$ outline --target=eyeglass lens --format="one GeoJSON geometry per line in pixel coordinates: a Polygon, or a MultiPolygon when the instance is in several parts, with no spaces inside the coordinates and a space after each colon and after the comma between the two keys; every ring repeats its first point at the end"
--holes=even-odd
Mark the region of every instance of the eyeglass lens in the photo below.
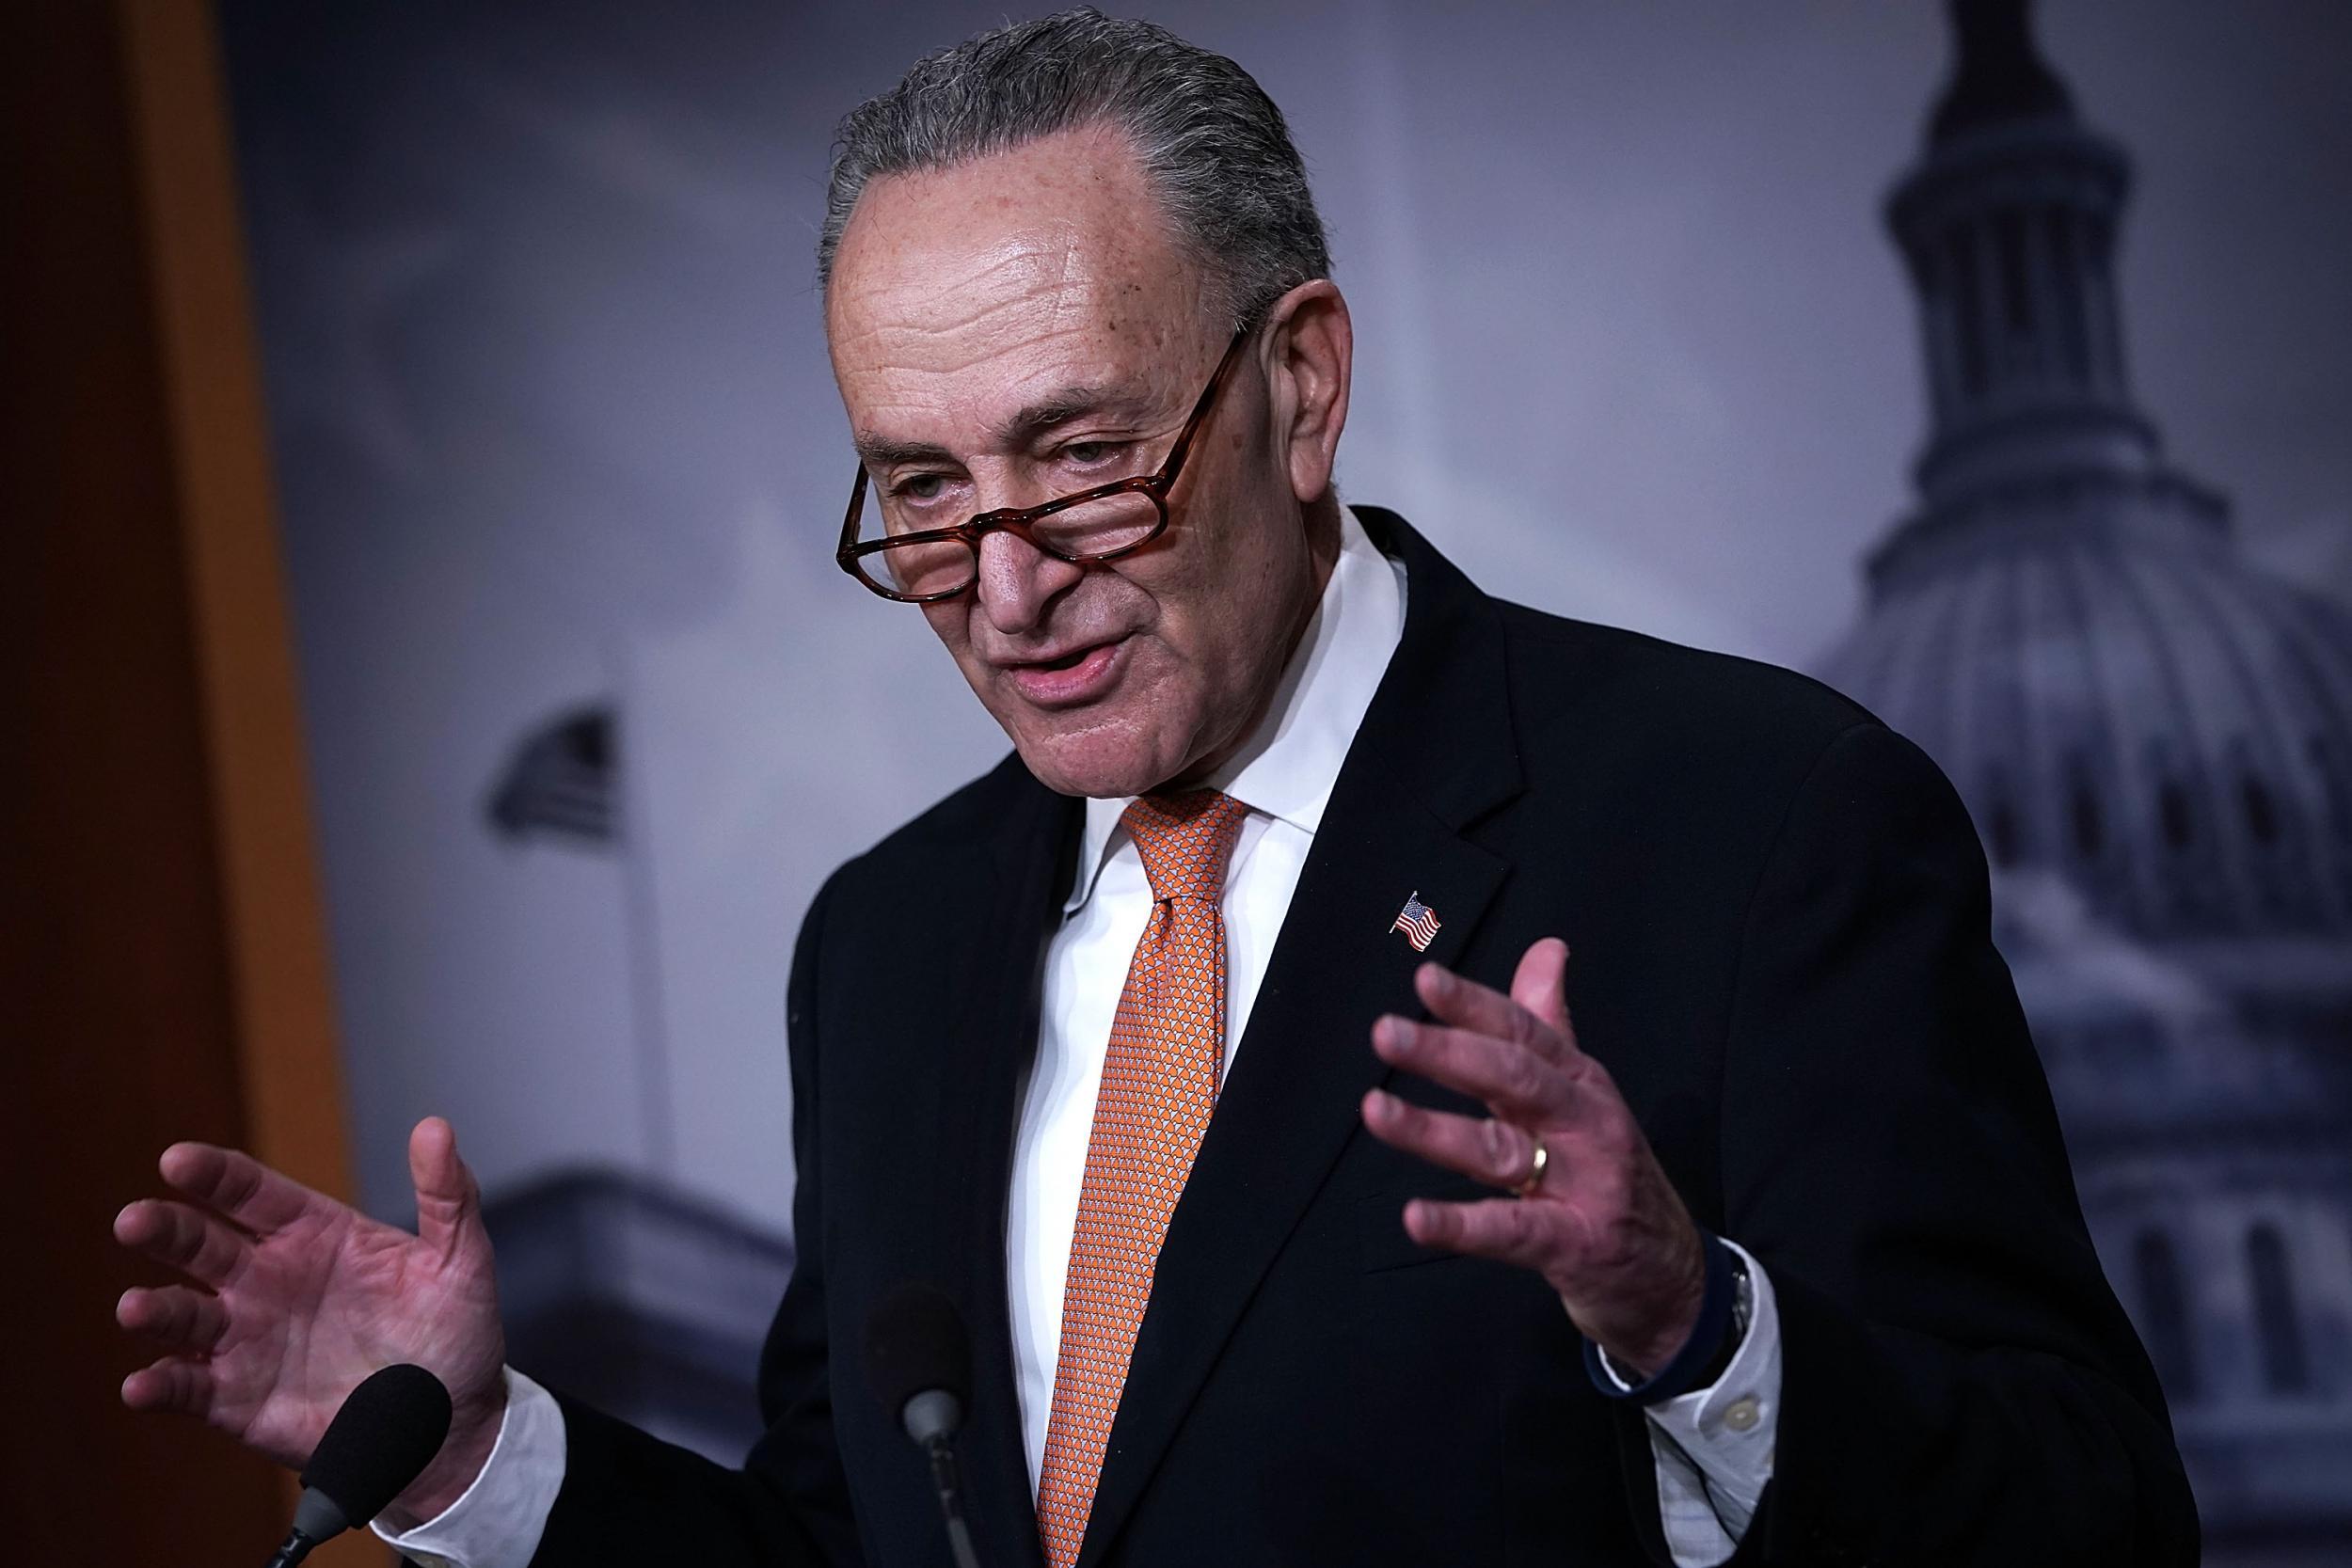
{"type": "MultiPolygon", "coordinates": [[[[1129,489],[1104,496],[1038,517],[1021,531],[1041,549],[1063,559],[1083,562],[1115,554],[1143,542],[1159,527],[1159,511],[1150,495],[1129,489]]],[[[887,548],[860,559],[860,563],[882,586],[914,596],[961,591],[977,576],[977,561],[974,545],[953,538],[893,543],[887,548]]]]}

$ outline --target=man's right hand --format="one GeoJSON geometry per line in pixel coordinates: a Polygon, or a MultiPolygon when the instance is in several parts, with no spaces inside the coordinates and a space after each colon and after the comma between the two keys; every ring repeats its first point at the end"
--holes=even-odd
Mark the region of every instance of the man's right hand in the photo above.
{"type": "Polygon", "coordinates": [[[385,1365],[410,1361],[437,1374],[450,1389],[454,1409],[450,1437],[425,1474],[386,1512],[386,1522],[404,1528],[440,1513],[472,1483],[496,1440],[505,1406],[504,1343],[478,1186],[457,1153],[450,1124],[435,1117],[413,1130],[408,1151],[419,1217],[418,1235],[374,1221],[233,1150],[191,1142],[173,1145],[159,1160],[162,1176],[186,1201],[145,1199],[125,1207],[113,1225],[118,1241],[196,1282],[129,1290],[116,1307],[120,1325],[160,1342],[168,1354],[125,1380],[120,1396],[130,1408],[192,1414],[289,1468],[303,1466],[341,1402],[361,1380],[385,1365]]]}

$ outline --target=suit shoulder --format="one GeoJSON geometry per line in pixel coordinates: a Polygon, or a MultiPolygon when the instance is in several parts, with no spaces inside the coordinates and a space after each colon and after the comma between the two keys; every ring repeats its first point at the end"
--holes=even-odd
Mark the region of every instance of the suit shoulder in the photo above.
{"type": "Polygon", "coordinates": [[[1728,741],[1737,751],[1754,747],[1817,757],[1834,741],[1857,726],[1883,730],[1876,717],[1859,704],[1812,676],[1759,660],[1682,645],[1648,634],[1558,616],[1498,600],[1511,653],[1513,682],[1524,719],[1541,723],[1548,711],[1587,725],[1600,721],[1630,726],[1662,739],[1679,733],[1709,737],[1711,750],[1728,741]]]}
{"type": "Polygon", "coordinates": [[[977,843],[1001,827],[1007,816],[1025,793],[1041,789],[1015,752],[1009,752],[998,764],[926,808],[843,866],[837,876],[854,870],[895,876],[913,868],[936,864],[940,852],[977,843]]]}

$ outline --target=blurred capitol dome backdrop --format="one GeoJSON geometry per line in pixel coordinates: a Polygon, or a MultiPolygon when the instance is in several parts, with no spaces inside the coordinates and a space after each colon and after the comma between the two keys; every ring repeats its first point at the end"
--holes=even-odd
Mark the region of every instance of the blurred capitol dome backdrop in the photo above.
{"type": "Polygon", "coordinates": [[[1821,673],[1933,754],[1965,797],[1994,870],[1997,942],[2013,969],[2064,1122],[2078,1187],[2101,1256],[2162,1374],[2206,1526],[2217,1541],[2294,1521],[2352,1547],[2352,610],[2263,573],[2237,550],[2224,497],[2169,463],[2131,389],[2113,264],[2131,177],[2123,150],[2085,125],[2014,1],[1963,6],[1959,68],[1933,112],[1923,155],[1892,194],[1887,214],[1920,299],[1932,431],[1915,467],[1919,503],[1868,556],[1869,608],[1821,673]]]}
{"type": "MultiPolygon", "coordinates": [[[[2217,1563],[2352,1561],[2352,17],[2331,0],[1851,6],[1266,6],[1181,0],[1152,14],[1251,69],[1284,107],[1311,166],[1360,337],[1343,490],[1400,508],[1488,588],[1544,608],[1815,671],[1924,745],[1966,798],[1994,869],[1997,935],[2035,1025],[2100,1253],[2163,1373],[2217,1563]]],[[[943,0],[885,8],[222,0],[363,1202],[405,1218],[405,1132],[424,1113],[449,1114],[488,1190],[517,1363],[682,1440],[731,1458],[750,1440],[755,1347],[792,1259],[783,985],[799,915],[826,871],[1000,753],[1004,744],[914,615],[861,593],[829,560],[852,460],[823,354],[811,261],[832,121],[924,51],[1001,21],[1002,11],[943,0]]]]}

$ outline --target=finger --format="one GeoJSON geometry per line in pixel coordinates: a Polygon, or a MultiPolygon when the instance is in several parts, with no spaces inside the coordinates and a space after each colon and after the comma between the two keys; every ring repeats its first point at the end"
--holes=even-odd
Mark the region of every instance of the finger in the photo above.
{"type": "Polygon", "coordinates": [[[1554,1125],[1571,1118],[1578,1103],[1573,1080],[1537,1052],[1524,1044],[1470,1030],[1413,1022],[1391,1015],[1376,1021],[1373,1036],[1375,1052],[1382,1059],[1485,1102],[1499,1116],[1535,1125],[1554,1125]]]}
{"type": "Polygon", "coordinates": [[[217,1296],[183,1286],[135,1288],[125,1292],[117,1305],[116,1315],[119,1324],[175,1351],[208,1353],[216,1347],[228,1329],[228,1312],[217,1296]]]}
{"type": "Polygon", "coordinates": [[[1384,1142],[1436,1164],[1507,1191],[1518,1188],[1534,1166],[1534,1136],[1499,1118],[1475,1117],[1430,1110],[1377,1089],[1365,1097],[1363,1113],[1368,1128],[1384,1142]]]}
{"type": "Polygon", "coordinates": [[[1469,1202],[1446,1202],[1416,1198],[1406,1204],[1405,1227],[1413,1240],[1424,1246],[1486,1258],[1542,1273],[1558,1246],[1552,1220],[1547,1211],[1558,1206],[1526,1203],[1511,1196],[1469,1202]]]}
{"type": "Polygon", "coordinates": [[[1574,1049],[1574,1034],[1566,1009],[1565,985],[1569,951],[1565,942],[1556,938],[1545,938],[1531,945],[1518,962],[1511,987],[1510,999],[1548,1028],[1557,1033],[1574,1049]]]}
{"type": "Polygon", "coordinates": [[[255,1234],[266,1236],[290,1224],[323,1199],[319,1195],[240,1151],[200,1143],[182,1142],[165,1150],[158,1163],[162,1176],[174,1188],[231,1218],[255,1234]]]}
{"type": "Polygon", "coordinates": [[[412,1131],[408,1150],[410,1172],[416,1196],[419,1237],[447,1256],[476,1247],[486,1247],[486,1237],[481,1225],[479,1185],[457,1152],[453,1128],[440,1117],[424,1117],[412,1131]]]}
{"type": "Polygon", "coordinates": [[[1549,1060],[1564,1063],[1571,1053],[1560,1033],[1508,996],[1434,963],[1424,963],[1415,974],[1416,993],[1435,1016],[1447,1024],[1524,1045],[1549,1060]]]}
{"type": "Polygon", "coordinates": [[[127,1376],[119,1392],[124,1404],[135,1411],[151,1412],[167,1411],[201,1417],[211,1410],[215,1385],[210,1368],[203,1363],[182,1357],[167,1357],[127,1376]]]}
{"type": "Polygon", "coordinates": [[[183,1203],[148,1199],[135,1202],[118,1213],[113,1229],[118,1242],[216,1289],[230,1283],[242,1270],[250,1254],[251,1242],[219,1219],[183,1203]]]}

